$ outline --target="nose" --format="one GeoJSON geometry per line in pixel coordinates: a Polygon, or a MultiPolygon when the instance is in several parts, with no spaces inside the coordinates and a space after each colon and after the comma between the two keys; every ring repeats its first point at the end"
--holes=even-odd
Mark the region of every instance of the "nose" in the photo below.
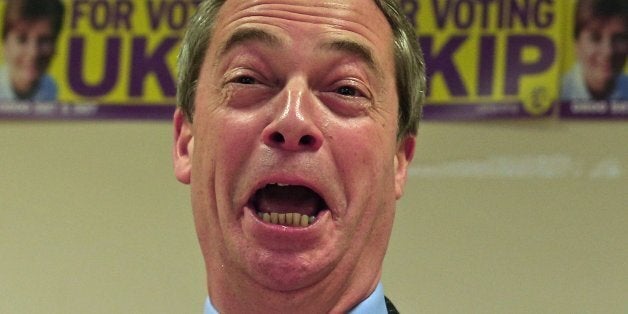
{"type": "Polygon", "coordinates": [[[606,57],[612,55],[613,51],[613,43],[611,38],[604,38],[606,39],[602,40],[599,46],[598,53],[603,56],[606,57]]]}
{"type": "Polygon", "coordinates": [[[38,45],[36,41],[30,38],[29,38],[26,43],[24,52],[24,56],[33,59],[37,56],[38,52],[38,45]]]}
{"type": "Polygon", "coordinates": [[[295,82],[297,83],[287,85],[277,99],[277,103],[273,104],[277,109],[272,111],[277,113],[270,123],[266,126],[262,132],[263,141],[267,146],[283,150],[296,152],[299,151],[316,151],[322,146],[324,137],[321,130],[318,125],[315,110],[315,101],[304,82],[295,82]]]}

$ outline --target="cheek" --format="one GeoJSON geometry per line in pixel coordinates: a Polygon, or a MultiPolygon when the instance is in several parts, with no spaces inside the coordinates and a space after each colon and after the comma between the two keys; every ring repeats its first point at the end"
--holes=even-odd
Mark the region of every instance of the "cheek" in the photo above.
{"type": "MultiPolygon", "coordinates": [[[[386,139],[382,137],[382,132],[363,132],[362,134],[349,137],[341,143],[337,143],[336,150],[342,153],[337,153],[335,157],[338,163],[338,168],[343,181],[347,203],[346,212],[340,214],[341,220],[345,226],[351,242],[348,246],[363,247],[367,241],[372,245],[385,238],[383,234],[375,237],[380,239],[371,241],[367,240],[382,231],[389,230],[392,222],[396,197],[394,179],[394,159],[391,147],[386,139]]],[[[391,141],[394,141],[394,136],[390,136],[391,141]]]]}
{"type": "Polygon", "coordinates": [[[365,191],[377,191],[377,193],[371,193],[370,197],[377,197],[384,191],[378,191],[388,185],[393,186],[392,176],[394,165],[394,143],[395,137],[392,131],[382,128],[375,124],[371,123],[366,127],[340,131],[336,131],[337,140],[333,140],[331,144],[331,148],[334,159],[338,165],[340,175],[345,177],[347,190],[350,198],[366,195],[365,191]]]}
{"type": "Polygon", "coordinates": [[[239,176],[234,172],[240,169],[245,168],[243,164],[246,162],[259,141],[261,132],[259,119],[256,115],[238,112],[228,109],[219,109],[207,114],[213,118],[209,119],[200,119],[194,123],[202,124],[202,128],[198,130],[203,133],[202,141],[198,141],[198,135],[195,144],[203,155],[201,158],[207,158],[204,156],[212,156],[207,160],[201,162],[205,163],[216,163],[216,179],[222,181],[228,181],[239,176]]]}
{"type": "Polygon", "coordinates": [[[249,113],[235,112],[231,111],[224,114],[222,118],[218,122],[215,129],[216,135],[216,141],[222,145],[222,151],[229,155],[236,155],[250,149],[253,143],[259,142],[263,126],[261,122],[261,116],[254,113],[249,113]]]}
{"type": "Polygon", "coordinates": [[[592,48],[592,44],[586,42],[586,39],[582,38],[576,42],[576,52],[578,57],[581,61],[585,62],[594,54],[595,50],[593,49],[592,48]]]}
{"type": "Polygon", "coordinates": [[[7,62],[11,62],[17,58],[18,56],[22,54],[19,48],[16,44],[11,42],[6,41],[4,42],[3,43],[3,51],[7,62]]]}
{"type": "Polygon", "coordinates": [[[614,60],[621,60],[625,61],[628,56],[628,43],[618,47],[614,48],[612,52],[614,60]]]}

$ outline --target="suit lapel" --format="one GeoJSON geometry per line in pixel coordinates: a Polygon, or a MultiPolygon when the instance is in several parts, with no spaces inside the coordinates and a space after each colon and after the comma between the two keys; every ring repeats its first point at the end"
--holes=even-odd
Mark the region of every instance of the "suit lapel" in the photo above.
{"type": "Polygon", "coordinates": [[[398,310],[395,307],[391,301],[386,297],[385,296],[385,301],[388,314],[399,314],[398,310]]]}

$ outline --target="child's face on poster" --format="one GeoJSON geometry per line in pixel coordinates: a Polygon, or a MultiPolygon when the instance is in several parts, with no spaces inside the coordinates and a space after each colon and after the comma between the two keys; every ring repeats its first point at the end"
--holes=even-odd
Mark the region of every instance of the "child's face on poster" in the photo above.
{"type": "Polygon", "coordinates": [[[583,72],[589,89],[596,90],[602,90],[620,74],[622,73],[628,52],[628,31],[624,19],[620,17],[613,17],[606,20],[595,20],[590,22],[587,26],[583,28],[576,40],[576,45],[577,55],[583,68],[583,72]]]}
{"type": "Polygon", "coordinates": [[[5,62],[9,70],[9,74],[12,86],[16,93],[28,93],[34,86],[46,71],[55,52],[55,40],[53,36],[52,25],[50,19],[40,19],[32,21],[22,21],[13,26],[8,32],[3,44],[5,62]]]}

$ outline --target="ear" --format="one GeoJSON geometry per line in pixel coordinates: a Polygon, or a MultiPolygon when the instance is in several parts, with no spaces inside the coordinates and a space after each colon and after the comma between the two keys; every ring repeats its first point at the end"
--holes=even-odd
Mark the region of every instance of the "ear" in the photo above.
{"type": "Polygon", "coordinates": [[[413,158],[415,149],[416,137],[413,135],[409,135],[404,138],[398,143],[397,151],[394,159],[395,173],[395,188],[396,198],[399,199],[403,194],[403,193],[407,178],[407,173],[409,165],[413,158]]]}
{"type": "Polygon", "coordinates": [[[182,183],[190,185],[191,179],[191,167],[193,147],[194,138],[193,137],[190,123],[181,109],[177,108],[175,111],[173,119],[174,133],[173,158],[175,178],[182,183]]]}

